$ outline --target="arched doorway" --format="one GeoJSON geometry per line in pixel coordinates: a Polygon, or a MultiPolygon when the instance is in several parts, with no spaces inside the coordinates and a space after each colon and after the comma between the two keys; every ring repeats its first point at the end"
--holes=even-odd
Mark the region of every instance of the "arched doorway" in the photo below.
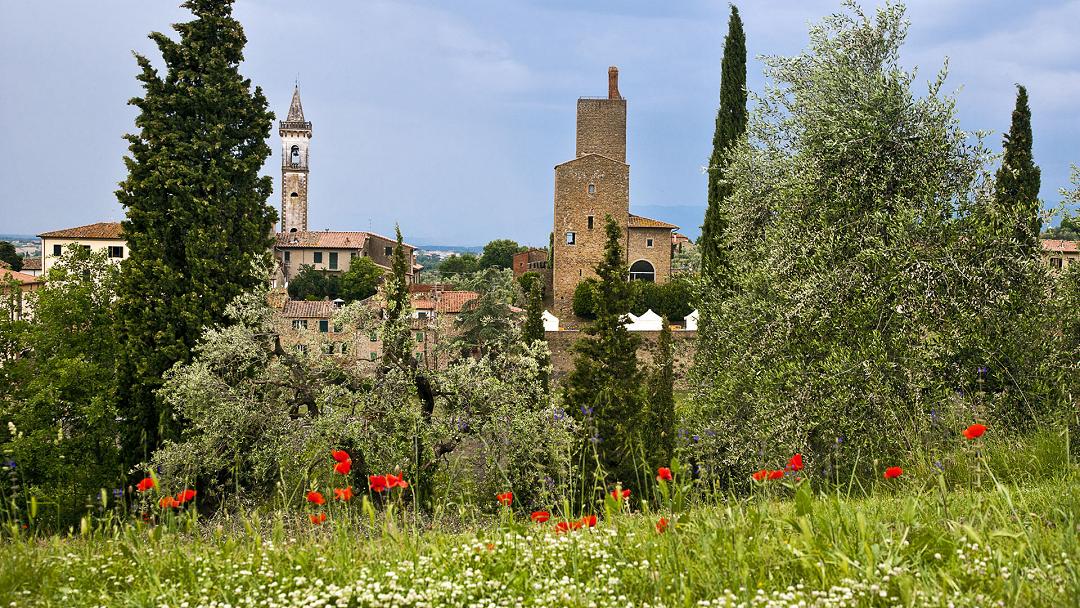
{"type": "Polygon", "coordinates": [[[653,265],[649,262],[645,260],[639,260],[630,265],[630,280],[632,281],[637,280],[651,282],[655,282],[655,271],[653,265]]]}

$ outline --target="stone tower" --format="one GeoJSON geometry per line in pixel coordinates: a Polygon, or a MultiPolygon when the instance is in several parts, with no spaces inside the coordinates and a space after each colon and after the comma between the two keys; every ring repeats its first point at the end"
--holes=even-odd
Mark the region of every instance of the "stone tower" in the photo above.
{"type": "Polygon", "coordinates": [[[287,118],[279,123],[282,146],[282,177],[281,232],[286,233],[308,230],[308,196],[309,146],[312,133],[312,123],[305,121],[298,86],[294,90],[287,118]]]}
{"type": "Polygon", "coordinates": [[[618,70],[613,65],[608,72],[608,96],[601,98],[582,97],[577,101],[576,140],[576,157],[555,167],[554,211],[553,294],[555,314],[561,318],[569,318],[575,288],[582,279],[596,276],[594,270],[602,258],[606,240],[605,219],[609,214],[622,230],[624,250],[627,246],[629,222],[629,167],[626,162],[626,128],[627,106],[618,89],[618,70]]]}

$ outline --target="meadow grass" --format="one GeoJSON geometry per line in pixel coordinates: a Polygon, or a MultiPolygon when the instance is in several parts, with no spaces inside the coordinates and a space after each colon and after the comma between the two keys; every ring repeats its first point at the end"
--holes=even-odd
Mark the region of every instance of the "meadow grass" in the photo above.
{"type": "Polygon", "coordinates": [[[332,506],[328,523],[313,527],[303,513],[278,511],[199,523],[186,514],[158,526],[93,520],[69,536],[33,536],[16,531],[0,544],[0,606],[95,606],[214,607],[267,606],[1042,606],[1080,606],[1080,548],[1077,541],[1080,512],[1077,472],[1066,465],[1049,478],[1002,483],[989,470],[980,484],[949,484],[944,475],[910,472],[894,484],[877,483],[857,497],[839,489],[814,491],[810,484],[769,484],[749,498],[704,493],[685,513],[658,512],[643,504],[602,514],[597,527],[555,533],[556,516],[545,524],[530,523],[526,513],[503,512],[457,520],[459,532],[442,522],[418,524],[405,511],[377,511],[357,503],[332,506]],[[661,534],[655,525],[662,514],[672,525],[661,534]]]}

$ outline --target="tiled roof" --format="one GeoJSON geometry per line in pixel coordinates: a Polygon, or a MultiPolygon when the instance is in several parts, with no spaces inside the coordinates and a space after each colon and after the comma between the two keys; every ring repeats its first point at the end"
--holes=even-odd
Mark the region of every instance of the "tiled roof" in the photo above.
{"type": "Polygon", "coordinates": [[[0,268],[0,281],[5,282],[11,279],[13,279],[25,285],[34,284],[39,284],[43,283],[41,278],[8,269],[9,268],[0,268]]]}
{"type": "Polygon", "coordinates": [[[369,233],[359,231],[352,232],[309,231],[303,232],[280,233],[276,234],[276,247],[313,248],[363,249],[369,233]]]}
{"type": "Polygon", "coordinates": [[[22,270],[36,270],[40,271],[42,269],[41,258],[39,257],[25,257],[23,260],[22,270]]]}
{"type": "Polygon", "coordinates": [[[1079,244],[1080,246],[1080,241],[1055,240],[1049,239],[1043,239],[1041,242],[1042,250],[1050,252],[1080,252],[1079,244]]]}
{"type": "Polygon", "coordinates": [[[436,293],[415,294],[412,301],[413,307],[420,310],[435,310],[440,313],[456,314],[461,312],[466,303],[479,297],[478,293],[471,291],[441,291],[436,293]]]}
{"type": "Polygon", "coordinates": [[[337,307],[334,302],[325,300],[319,301],[286,300],[282,312],[282,316],[286,318],[307,318],[330,319],[336,311],[337,307]]]}
{"type": "Polygon", "coordinates": [[[690,238],[680,233],[672,233],[672,239],[673,243],[686,243],[690,242],[690,238]]]}
{"type": "Polygon", "coordinates": [[[679,226],[658,220],[632,214],[629,214],[629,228],[655,228],[678,229],[679,226]]]}
{"type": "Polygon", "coordinates": [[[43,238],[67,238],[90,239],[122,239],[122,233],[121,224],[118,222],[100,222],[94,224],[48,232],[37,235],[43,238]]]}

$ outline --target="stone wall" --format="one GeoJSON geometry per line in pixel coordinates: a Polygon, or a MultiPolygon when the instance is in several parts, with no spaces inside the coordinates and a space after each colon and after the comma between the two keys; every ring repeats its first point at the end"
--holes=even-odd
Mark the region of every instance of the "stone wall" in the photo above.
{"type": "Polygon", "coordinates": [[[655,275],[655,283],[666,283],[671,277],[671,230],[667,228],[646,228],[636,227],[630,229],[627,246],[627,267],[632,266],[635,261],[646,260],[652,264],[655,275]],[[652,239],[652,246],[648,247],[648,241],[652,239]]]}
{"type": "Polygon", "coordinates": [[[620,162],[626,162],[626,127],[627,107],[625,99],[610,99],[580,98],[577,103],[576,157],[580,157],[591,153],[599,154],[620,162]]]}
{"type": "MultiPolygon", "coordinates": [[[[573,369],[573,354],[572,347],[575,342],[585,336],[583,332],[575,330],[563,330],[544,333],[552,356],[553,378],[557,384],[573,369]]],[[[677,390],[684,390],[688,389],[687,378],[696,350],[697,330],[672,330],[673,347],[675,358],[674,365],[675,385],[677,390]]],[[[637,354],[642,369],[646,369],[652,364],[654,348],[661,331],[632,332],[643,339],[637,354]]]]}

